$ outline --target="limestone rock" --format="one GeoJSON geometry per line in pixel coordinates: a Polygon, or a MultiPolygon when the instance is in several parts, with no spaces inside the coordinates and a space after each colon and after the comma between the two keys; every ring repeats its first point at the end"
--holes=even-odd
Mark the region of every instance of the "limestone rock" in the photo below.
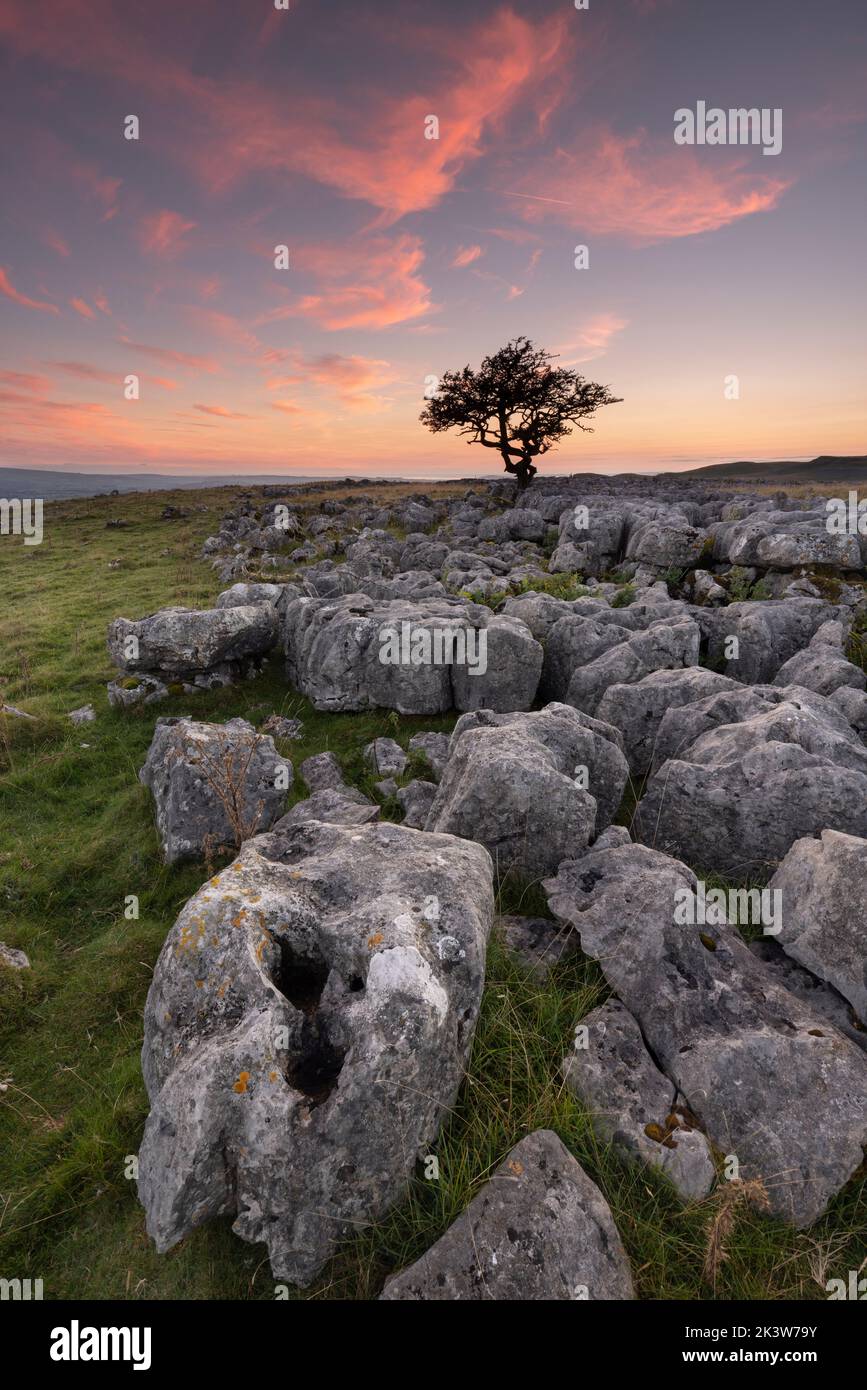
{"type": "Polygon", "coordinates": [[[519,1142],[451,1228],[421,1259],[386,1282],[382,1300],[453,1300],[470,1301],[603,1300],[632,1299],[634,1294],[628,1261],[608,1206],[597,1187],[553,1132],[539,1129],[519,1142]]]}
{"type": "Polygon", "coordinates": [[[309,821],[246,843],[236,861],[202,888],[183,909],[160,954],[146,1005],[143,1068],[152,1107],[139,1151],[139,1190],[149,1233],[163,1253],[205,1221],[228,1212],[240,1237],[267,1245],[275,1279],[306,1285],[314,1278],[342,1237],[380,1219],[406,1191],[417,1155],[426,1153],[457,1092],[471,1045],[484,981],[485,948],[493,912],[491,860],[479,845],[382,823],[351,827],[309,821]]]}

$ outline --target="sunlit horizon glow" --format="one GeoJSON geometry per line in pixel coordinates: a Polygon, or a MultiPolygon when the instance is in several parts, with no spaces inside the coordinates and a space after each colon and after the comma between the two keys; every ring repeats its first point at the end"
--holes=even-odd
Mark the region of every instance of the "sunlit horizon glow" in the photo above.
{"type": "Polygon", "coordinates": [[[578,12],[563,0],[330,3],[327,13],[310,0],[276,11],[271,0],[123,3],[119,0],[0,0],[0,81],[6,193],[0,226],[0,465],[81,472],[444,478],[493,474],[492,456],[452,434],[433,436],[418,423],[426,377],[478,361],[521,333],[623,398],[542,460],[544,472],[655,472],[734,460],[779,460],[866,453],[863,233],[866,216],[867,21],[858,0],[833,0],[795,15],[786,0],[733,0],[725,6],[634,0],[578,12]],[[673,143],[673,112],[697,103],[782,109],[783,151],[768,159],[757,146],[685,147],[673,143]],[[140,117],[140,140],[123,139],[126,115],[140,117]],[[139,376],[140,400],[124,400],[124,378],[139,376]],[[274,247],[288,245],[290,269],[274,269],[274,247]],[[589,246],[590,269],[574,269],[575,246],[589,246]],[[439,118],[439,140],[424,139],[427,116],[439,118]],[[739,378],[739,399],[725,398],[729,377],[739,378]]]}

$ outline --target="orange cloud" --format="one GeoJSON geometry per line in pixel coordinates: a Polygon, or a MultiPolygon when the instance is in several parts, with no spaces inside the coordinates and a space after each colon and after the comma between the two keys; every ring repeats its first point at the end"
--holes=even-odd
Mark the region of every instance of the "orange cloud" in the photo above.
{"type": "Polygon", "coordinates": [[[199,84],[198,92],[185,91],[219,129],[219,138],[186,147],[181,153],[192,162],[198,175],[213,191],[221,191],[252,172],[299,173],[331,187],[345,197],[362,200],[381,210],[382,225],[436,205],[452,188],[464,167],[484,153],[486,133],[498,127],[521,101],[538,102],[544,90],[550,105],[553,79],[568,69],[571,45],[567,23],[562,16],[533,23],[505,8],[444,44],[442,32],[419,31],[415,38],[420,46],[429,43],[446,72],[429,80],[427,94],[396,95],[374,100],[368,92],[345,132],[339,128],[347,104],[308,98],[296,91],[290,110],[282,98],[251,84],[199,84]],[[439,119],[438,139],[425,139],[426,120],[433,114],[439,119]],[[366,121],[359,123],[359,108],[366,112],[366,121]]]}
{"type": "Polygon", "coordinates": [[[198,225],[193,221],[188,221],[179,214],[165,208],[143,218],[138,235],[140,246],[144,252],[163,258],[172,258],[185,249],[183,237],[198,225]]]}
{"type": "Polygon", "coordinates": [[[321,292],[306,295],[291,305],[267,312],[256,323],[262,324],[294,316],[309,318],[329,330],[353,328],[384,328],[421,317],[433,308],[429,288],[417,274],[424,260],[423,245],[417,236],[405,234],[396,238],[378,237],[358,239],[346,246],[312,246],[299,248],[294,254],[298,268],[312,271],[324,284],[321,292]]]}
{"type": "Polygon", "coordinates": [[[642,242],[682,237],[715,230],[741,218],[774,208],[792,181],[756,174],[744,157],[702,160],[691,148],[651,144],[644,130],[626,138],[603,131],[592,146],[574,155],[562,149],[533,167],[514,196],[520,197],[520,214],[530,221],[553,217],[591,233],[620,235],[642,242]]]}
{"type": "Polygon", "coordinates": [[[7,271],[4,267],[0,267],[0,292],[18,305],[37,311],[59,315],[60,311],[56,305],[47,302],[34,300],[20,293],[10,282],[7,271]]]}
{"type": "MultiPolygon", "coordinates": [[[[302,174],[352,199],[362,199],[381,211],[384,223],[435,206],[453,187],[462,170],[484,151],[486,139],[521,102],[537,107],[537,124],[543,124],[570,74],[574,28],[563,14],[533,22],[505,7],[462,32],[444,35],[441,29],[418,28],[400,37],[429,52],[435,65],[423,93],[382,95],[360,90],[356,101],[335,99],[311,98],[296,89],[288,105],[282,90],[269,91],[259,82],[205,77],[199,67],[172,58],[164,44],[149,43],[134,20],[106,0],[64,0],[64,24],[56,25],[29,0],[5,0],[0,12],[0,32],[22,52],[36,55],[63,68],[112,73],[116,80],[142,88],[164,106],[181,101],[205,132],[200,140],[175,141],[172,148],[211,190],[218,191],[257,172],[302,174]],[[425,120],[433,114],[440,120],[439,139],[425,139],[425,120]]],[[[119,180],[111,192],[103,185],[100,196],[115,201],[119,180]]],[[[263,32],[280,32],[272,15],[263,32]]]]}
{"type": "Polygon", "coordinates": [[[50,389],[51,383],[48,378],[38,375],[25,373],[9,370],[1,370],[0,375],[0,381],[9,386],[15,388],[19,391],[25,391],[37,393],[42,393],[50,389]]]}
{"type": "Polygon", "coordinates": [[[394,379],[389,362],[357,356],[342,356],[338,354],[324,354],[305,363],[304,371],[307,379],[314,384],[331,390],[343,405],[370,407],[376,403],[375,398],[369,394],[372,389],[383,386],[394,379]]]}
{"type": "Polygon", "coordinates": [[[248,420],[252,418],[248,415],[232,411],[220,406],[213,406],[202,404],[194,404],[193,408],[202,413],[228,419],[237,420],[248,420]]]}

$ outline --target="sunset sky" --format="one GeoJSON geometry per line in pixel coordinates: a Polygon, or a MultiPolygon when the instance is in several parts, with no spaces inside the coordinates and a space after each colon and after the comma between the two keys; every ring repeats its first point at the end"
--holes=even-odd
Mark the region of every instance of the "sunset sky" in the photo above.
{"type": "Polygon", "coordinates": [[[268,0],[0,0],[0,95],[3,197],[0,218],[0,464],[91,471],[441,476],[494,472],[490,454],[453,435],[431,435],[418,423],[426,377],[471,363],[523,333],[625,399],[598,414],[595,434],[575,433],[544,461],[546,471],[654,470],[720,461],[867,452],[867,157],[867,6],[863,0],[594,0],[582,11],[570,0],[291,0],[287,11],[268,0]],[[782,153],[767,157],[760,146],[677,146],[673,112],[697,105],[783,109],[782,153]],[[140,376],[140,400],[124,400],[124,377],[140,376]],[[275,269],[274,246],[289,246],[289,269],[275,269]],[[124,139],[126,116],[139,117],[140,139],[124,139]],[[589,269],[574,268],[577,244],[589,246],[589,269]],[[725,399],[727,376],[739,377],[740,399],[725,399]],[[439,140],[424,138],[429,115],[439,119],[439,140]]]}

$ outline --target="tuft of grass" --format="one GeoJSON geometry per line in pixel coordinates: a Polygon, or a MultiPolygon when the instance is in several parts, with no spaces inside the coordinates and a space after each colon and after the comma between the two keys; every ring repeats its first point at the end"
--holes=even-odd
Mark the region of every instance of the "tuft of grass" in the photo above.
{"type": "Polygon", "coordinates": [[[563,572],[544,576],[528,577],[512,583],[512,593],[516,595],[531,592],[544,593],[568,601],[589,595],[590,589],[584,584],[580,574],[569,572],[563,572]]]}
{"type": "Polygon", "coordinates": [[[621,608],[630,606],[636,597],[637,591],[636,587],[633,583],[629,582],[621,587],[613,596],[610,601],[611,608],[621,608]]]}

